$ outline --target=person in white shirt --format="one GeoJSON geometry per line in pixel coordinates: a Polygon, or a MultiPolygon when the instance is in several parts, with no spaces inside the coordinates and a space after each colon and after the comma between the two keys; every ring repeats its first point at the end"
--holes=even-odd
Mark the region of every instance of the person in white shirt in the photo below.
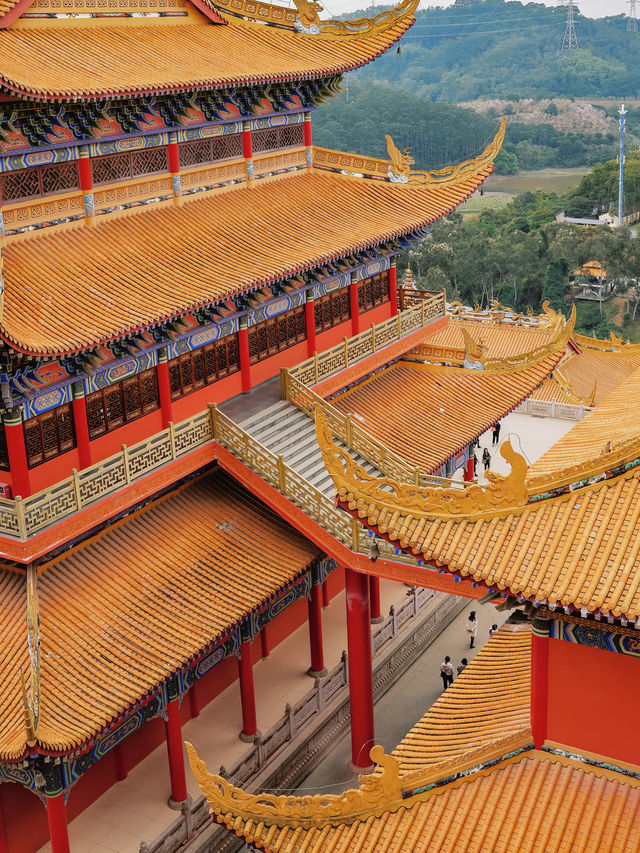
{"type": "Polygon", "coordinates": [[[448,686],[452,684],[454,671],[451,662],[450,656],[446,656],[444,660],[441,665],[440,672],[441,676],[443,680],[443,690],[446,690],[448,686]]]}
{"type": "Polygon", "coordinates": [[[468,618],[466,628],[467,633],[470,639],[470,649],[474,648],[475,639],[477,635],[478,627],[478,622],[475,611],[471,611],[468,618]]]}

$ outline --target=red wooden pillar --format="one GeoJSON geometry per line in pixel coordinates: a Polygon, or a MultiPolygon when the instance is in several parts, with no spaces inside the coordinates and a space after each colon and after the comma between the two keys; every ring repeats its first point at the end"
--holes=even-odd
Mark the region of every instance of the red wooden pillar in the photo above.
{"type": "Polygon", "coordinates": [[[198,682],[196,681],[190,686],[188,693],[190,708],[190,713],[191,719],[198,717],[200,712],[200,707],[198,693],[198,682]]]}
{"type": "Polygon", "coordinates": [[[324,609],[330,604],[329,592],[326,580],[322,583],[322,603],[324,609]]]}
{"type": "Polygon", "coordinates": [[[117,781],[121,781],[127,778],[128,773],[126,765],[126,759],[122,743],[118,743],[114,749],[114,755],[116,767],[116,777],[117,781]]]}
{"type": "Polygon", "coordinates": [[[369,597],[369,581],[367,575],[345,567],[345,578],[347,621],[348,662],[351,726],[352,764],[359,769],[371,767],[369,752],[374,743],[373,687],[369,597]]]}
{"type": "Polygon", "coordinates": [[[73,398],[72,403],[74,423],[80,467],[82,469],[90,466],[92,462],[91,449],[87,418],[84,386],[82,382],[76,382],[73,386],[73,398]]]}
{"type": "Polygon", "coordinates": [[[68,833],[64,793],[62,793],[54,797],[46,797],[46,804],[52,853],[70,853],[70,847],[68,833]]]}
{"type": "Polygon", "coordinates": [[[398,300],[397,277],[397,272],[396,259],[395,257],[390,260],[389,279],[390,302],[391,306],[391,316],[395,316],[398,312],[398,300]]]}
{"type": "Polygon", "coordinates": [[[239,321],[238,342],[239,357],[241,374],[241,387],[242,393],[246,393],[250,391],[252,387],[250,361],[249,350],[247,321],[246,317],[241,317],[239,321]]]}
{"type": "Polygon", "coordinates": [[[311,666],[307,672],[311,677],[327,675],[327,670],[325,667],[324,660],[322,626],[322,586],[319,582],[318,584],[312,584],[311,591],[311,595],[308,601],[309,633],[311,661],[311,666]]]}
{"type": "Polygon", "coordinates": [[[88,220],[93,217],[95,210],[94,197],[92,179],[92,171],[90,154],[88,146],[80,146],[79,150],[78,167],[78,172],[80,187],[82,191],[85,216],[88,220]]]}
{"type": "Polygon", "coordinates": [[[30,475],[27,460],[21,408],[15,408],[6,411],[3,417],[10,471],[12,476],[12,494],[14,498],[19,496],[23,498],[27,497],[31,494],[30,475]]]}
{"type": "Polygon", "coordinates": [[[160,405],[161,411],[162,426],[165,430],[173,419],[171,394],[168,365],[168,354],[166,348],[161,348],[158,353],[157,376],[160,405]]]}
{"type": "Polygon", "coordinates": [[[531,723],[535,748],[540,749],[546,739],[548,710],[548,684],[549,620],[537,619],[533,623],[531,657],[531,723]]]}
{"type": "Polygon", "coordinates": [[[5,825],[4,812],[2,802],[2,790],[0,786],[0,853],[10,853],[6,833],[5,825]]]}
{"type": "Polygon", "coordinates": [[[370,619],[372,624],[377,624],[383,621],[381,614],[380,591],[380,582],[378,577],[373,576],[369,576],[370,613],[370,619]]]}
{"type": "Polygon", "coordinates": [[[313,290],[306,291],[305,312],[305,321],[307,341],[307,356],[312,357],[317,348],[316,341],[315,309],[315,303],[313,290]]]}
{"type": "Polygon", "coordinates": [[[166,737],[171,784],[171,796],[169,802],[170,807],[177,806],[187,800],[187,792],[183,746],[181,733],[180,712],[178,698],[169,702],[166,707],[167,717],[165,723],[166,737]]]}
{"type": "Polygon", "coordinates": [[[172,179],[172,186],[174,197],[179,197],[181,194],[181,182],[178,145],[177,140],[177,134],[174,130],[168,133],[168,156],[169,168],[172,179]]]}
{"type": "Polygon", "coordinates": [[[304,134],[304,144],[307,148],[312,146],[312,134],[311,113],[307,111],[304,115],[304,122],[303,126],[304,134]]]}
{"type": "Polygon", "coordinates": [[[258,736],[257,720],[251,649],[251,644],[248,640],[240,645],[240,652],[237,658],[238,664],[243,727],[239,737],[243,742],[254,742],[258,736]]]}
{"type": "Polygon", "coordinates": [[[269,627],[269,623],[266,623],[262,628],[260,632],[261,648],[261,653],[263,658],[269,656],[271,649],[268,627],[269,627]]]}
{"type": "Polygon", "coordinates": [[[247,179],[253,178],[254,172],[251,132],[251,121],[247,121],[243,123],[242,138],[242,144],[243,158],[245,159],[245,163],[247,179]]]}
{"type": "Polygon", "coordinates": [[[469,482],[473,481],[474,477],[474,450],[470,448],[470,455],[465,467],[464,474],[464,481],[469,482]]]}
{"type": "Polygon", "coordinates": [[[358,298],[358,286],[357,273],[352,273],[351,278],[349,295],[350,301],[350,307],[352,331],[352,335],[357,335],[360,331],[360,320],[358,298]]]}

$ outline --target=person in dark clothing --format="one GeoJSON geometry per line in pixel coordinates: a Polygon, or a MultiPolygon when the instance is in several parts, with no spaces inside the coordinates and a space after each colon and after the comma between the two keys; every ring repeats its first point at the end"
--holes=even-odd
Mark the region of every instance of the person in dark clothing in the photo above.
{"type": "Polygon", "coordinates": [[[478,627],[478,622],[475,611],[471,611],[468,618],[466,628],[467,633],[470,639],[470,649],[474,648],[475,639],[477,635],[478,627]]]}
{"type": "Polygon", "coordinates": [[[484,467],[485,472],[488,468],[489,469],[491,461],[491,457],[489,452],[487,448],[484,448],[482,456],[482,460],[484,467]]]}
{"type": "Polygon", "coordinates": [[[478,460],[474,451],[473,456],[473,472],[475,478],[477,475],[477,470],[478,460]]]}
{"type": "Polygon", "coordinates": [[[443,690],[446,690],[448,686],[452,684],[453,680],[453,667],[450,661],[450,656],[446,656],[444,660],[441,665],[440,673],[443,681],[443,690]]]}
{"type": "Polygon", "coordinates": [[[462,658],[460,663],[457,667],[457,672],[459,676],[465,668],[468,664],[468,660],[466,658],[462,658]]]}
{"type": "Polygon", "coordinates": [[[499,420],[492,428],[492,444],[495,445],[499,443],[499,438],[501,426],[499,420]]]}

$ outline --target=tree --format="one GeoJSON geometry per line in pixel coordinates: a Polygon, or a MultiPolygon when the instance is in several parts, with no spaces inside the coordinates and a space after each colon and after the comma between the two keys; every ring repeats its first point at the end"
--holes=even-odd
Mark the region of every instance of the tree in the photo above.
{"type": "Polygon", "coordinates": [[[563,311],[565,306],[564,297],[566,286],[568,282],[568,273],[569,265],[567,259],[559,259],[553,261],[548,265],[542,287],[542,301],[548,300],[551,307],[557,311],[563,311]]]}

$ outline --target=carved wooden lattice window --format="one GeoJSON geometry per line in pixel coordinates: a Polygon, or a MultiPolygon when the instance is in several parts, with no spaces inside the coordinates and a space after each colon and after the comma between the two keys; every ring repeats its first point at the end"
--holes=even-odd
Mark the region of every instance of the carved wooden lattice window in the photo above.
{"type": "Polygon", "coordinates": [[[192,352],[186,353],[169,361],[169,377],[172,399],[176,399],[191,393],[239,370],[237,335],[233,334],[225,337],[218,341],[210,343],[192,352]]]}
{"type": "Polygon", "coordinates": [[[390,301],[389,270],[383,272],[365,279],[358,283],[358,299],[359,313],[364,313],[380,305],[390,301]]]}
{"type": "Polygon", "coordinates": [[[78,180],[77,165],[74,161],[24,169],[6,173],[1,177],[2,201],[15,201],[62,192],[78,188],[78,180]]]}
{"type": "Polygon", "coordinates": [[[276,317],[255,325],[248,330],[248,336],[250,363],[255,363],[296,344],[306,340],[305,312],[303,306],[283,313],[276,317]]]}
{"type": "Polygon", "coordinates": [[[76,446],[76,441],[71,404],[65,404],[36,417],[26,420],[24,424],[24,432],[25,444],[28,466],[32,467],[63,453],[76,446]]]}
{"type": "Polygon", "coordinates": [[[242,147],[241,134],[229,134],[223,136],[184,142],[179,144],[178,150],[181,169],[232,158],[238,158],[242,156],[242,147]]]}
{"type": "Polygon", "coordinates": [[[111,431],[158,408],[159,404],[156,370],[152,368],[125,379],[113,385],[90,394],[86,398],[86,404],[89,435],[92,439],[111,431]]]}
{"type": "Polygon", "coordinates": [[[93,182],[98,185],[125,180],[144,175],[168,172],[167,147],[157,147],[93,158],[91,162],[93,182]]]}
{"type": "Polygon", "coordinates": [[[294,125],[288,125],[277,127],[261,129],[252,132],[252,148],[254,153],[259,153],[274,150],[297,146],[302,146],[304,143],[304,131],[302,123],[294,125]]]}
{"type": "Polygon", "coordinates": [[[319,299],[315,300],[314,306],[315,326],[317,331],[322,331],[333,327],[351,319],[349,288],[345,287],[324,296],[319,299]]]}

